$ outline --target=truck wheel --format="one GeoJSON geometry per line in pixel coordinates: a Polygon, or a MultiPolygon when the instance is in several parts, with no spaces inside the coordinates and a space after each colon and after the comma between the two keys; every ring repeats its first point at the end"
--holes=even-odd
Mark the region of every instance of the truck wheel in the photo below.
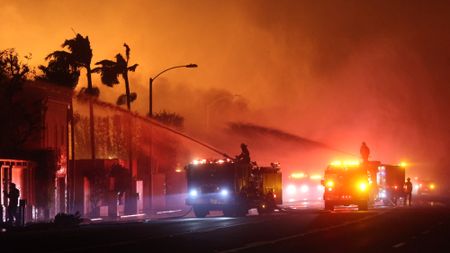
{"type": "Polygon", "coordinates": [[[334,203],[333,203],[330,201],[325,201],[324,206],[326,211],[327,210],[334,211],[334,203]]]}
{"type": "Polygon", "coordinates": [[[261,215],[265,213],[267,213],[270,211],[266,208],[268,207],[262,207],[261,205],[257,207],[258,214],[261,215]]]}
{"type": "Polygon", "coordinates": [[[236,209],[236,216],[239,217],[245,217],[247,215],[248,211],[248,209],[244,206],[238,206],[236,209]]]}
{"type": "Polygon", "coordinates": [[[368,209],[368,205],[367,201],[363,201],[358,205],[358,209],[362,211],[367,211],[368,209]]]}
{"type": "Polygon", "coordinates": [[[205,207],[198,206],[194,206],[193,209],[195,216],[199,218],[203,218],[209,213],[209,209],[208,211],[205,207]]]}

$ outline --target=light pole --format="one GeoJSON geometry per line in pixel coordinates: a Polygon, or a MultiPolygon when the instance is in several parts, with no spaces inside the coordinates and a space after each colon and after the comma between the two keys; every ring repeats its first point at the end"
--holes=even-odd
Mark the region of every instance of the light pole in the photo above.
{"type": "MultiPolygon", "coordinates": [[[[183,65],[179,65],[167,68],[157,74],[153,77],[150,77],[149,82],[149,113],[148,115],[151,119],[153,116],[153,99],[152,97],[153,93],[152,88],[153,90],[153,84],[154,80],[160,76],[162,74],[170,70],[178,68],[197,68],[198,66],[199,65],[195,64],[190,63],[192,64],[183,65]]],[[[151,124],[150,125],[150,129],[149,150],[149,169],[148,173],[150,186],[149,192],[150,190],[149,199],[148,197],[149,202],[148,206],[151,210],[152,207],[153,195],[153,190],[154,186],[152,181],[153,179],[153,165],[152,161],[153,153],[153,128],[151,124]]]]}
{"type": "Polygon", "coordinates": [[[196,64],[188,64],[186,65],[180,65],[171,67],[164,70],[159,73],[153,77],[150,77],[149,82],[149,117],[153,117],[153,100],[152,95],[153,81],[162,74],[170,70],[178,68],[196,68],[199,66],[196,64]]]}

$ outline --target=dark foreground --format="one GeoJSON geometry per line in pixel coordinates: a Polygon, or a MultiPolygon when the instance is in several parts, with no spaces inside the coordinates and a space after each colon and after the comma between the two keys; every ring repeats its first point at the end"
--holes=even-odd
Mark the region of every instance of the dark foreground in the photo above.
{"type": "Polygon", "coordinates": [[[1,252],[450,252],[450,210],[446,204],[432,204],[409,207],[387,208],[377,208],[362,212],[344,208],[333,212],[317,210],[285,211],[273,215],[253,216],[238,218],[211,217],[202,219],[192,218],[183,218],[121,224],[99,224],[82,226],[78,228],[40,231],[5,232],[0,234],[0,244],[1,252]]]}

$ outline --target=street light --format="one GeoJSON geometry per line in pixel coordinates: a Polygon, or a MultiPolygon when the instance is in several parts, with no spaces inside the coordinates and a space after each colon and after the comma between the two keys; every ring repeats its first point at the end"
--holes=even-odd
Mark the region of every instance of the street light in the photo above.
{"type": "MultiPolygon", "coordinates": [[[[160,72],[156,75],[154,77],[150,77],[149,82],[149,117],[152,118],[153,116],[153,101],[152,97],[153,81],[157,78],[162,74],[170,70],[178,68],[196,68],[199,66],[196,64],[188,64],[186,65],[179,65],[167,68],[160,72]]],[[[150,123],[150,129],[149,150],[149,160],[150,158],[149,165],[149,176],[150,188],[149,205],[150,209],[152,207],[153,195],[153,188],[154,188],[152,180],[153,176],[153,166],[152,162],[153,152],[153,142],[152,138],[153,134],[153,128],[150,123]]]]}
{"type": "Polygon", "coordinates": [[[196,64],[189,64],[185,65],[180,65],[171,67],[164,70],[159,73],[153,77],[152,76],[149,80],[149,116],[152,117],[153,117],[153,104],[152,93],[153,81],[162,74],[170,70],[178,68],[196,68],[199,66],[196,64]]]}

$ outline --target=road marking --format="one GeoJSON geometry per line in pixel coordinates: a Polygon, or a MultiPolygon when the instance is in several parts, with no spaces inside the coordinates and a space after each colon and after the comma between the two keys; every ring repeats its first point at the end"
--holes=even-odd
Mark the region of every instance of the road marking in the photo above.
{"type": "Polygon", "coordinates": [[[405,243],[407,242],[403,242],[396,244],[391,247],[395,248],[399,248],[407,244],[405,243]]]}
{"type": "Polygon", "coordinates": [[[279,243],[285,241],[294,239],[302,237],[321,232],[327,231],[338,228],[343,227],[376,217],[384,214],[388,212],[389,211],[385,211],[383,212],[377,213],[377,214],[365,217],[354,221],[341,223],[341,224],[334,225],[323,228],[314,229],[307,232],[287,236],[272,240],[252,242],[244,245],[244,246],[226,250],[221,251],[217,251],[215,252],[219,253],[238,252],[244,250],[260,247],[265,245],[269,245],[279,243]]]}

